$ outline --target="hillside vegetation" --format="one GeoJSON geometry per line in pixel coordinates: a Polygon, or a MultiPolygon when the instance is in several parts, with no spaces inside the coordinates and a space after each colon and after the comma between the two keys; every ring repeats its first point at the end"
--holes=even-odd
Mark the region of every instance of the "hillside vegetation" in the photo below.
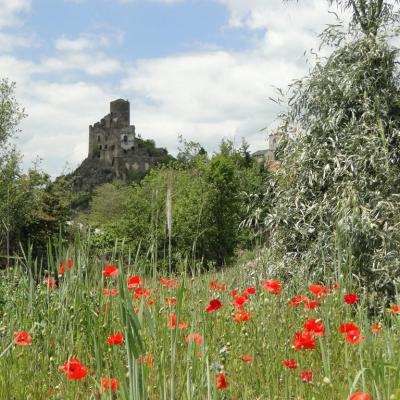
{"type": "Polygon", "coordinates": [[[14,85],[5,79],[0,84],[0,366],[0,399],[143,399],[400,400],[399,320],[400,238],[400,95],[397,40],[399,16],[399,3],[380,0],[331,0],[353,16],[350,25],[339,21],[321,33],[321,45],[329,47],[328,57],[317,57],[307,76],[292,83],[285,97],[280,91],[285,107],[277,133],[282,137],[274,162],[264,166],[252,161],[245,141],[240,148],[225,139],[215,153],[209,155],[199,143],[182,141],[183,147],[175,160],[167,160],[134,185],[115,182],[97,188],[91,200],[90,212],[78,214],[71,209],[76,199],[70,192],[71,182],[62,177],[54,181],[36,165],[26,173],[21,171],[18,152],[9,144],[24,113],[13,96],[14,85]]]}

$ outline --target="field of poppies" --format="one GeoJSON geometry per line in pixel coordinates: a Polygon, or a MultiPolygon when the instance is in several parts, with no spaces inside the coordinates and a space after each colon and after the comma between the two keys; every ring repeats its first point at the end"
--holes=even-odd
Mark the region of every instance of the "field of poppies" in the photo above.
{"type": "Polygon", "coordinates": [[[325,282],[285,282],[266,275],[265,261],[262,257],[250,264],[238,264],[235,268],[193,276],[188,274],[153,274],[138,260],[133,260],[129,255],[119,254],[106,258],[91,256],[80,249],[71,249],[50,259],[47,271],[26,260],[17,261],[14,267],[1,273],[0,291],[0,399],[8,400],[31,399],[207,399],[379,400],[400,399],[400,384],[399,307],[395,303],[378,318],[368,318],[365,304],[368,296],[346,277],[337,277],[325,282]]]}

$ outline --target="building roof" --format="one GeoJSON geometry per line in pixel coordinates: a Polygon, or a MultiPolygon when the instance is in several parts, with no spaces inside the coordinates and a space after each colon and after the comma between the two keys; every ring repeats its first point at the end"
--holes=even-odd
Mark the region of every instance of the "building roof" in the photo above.
{"type": "Polygon", "coordinates": [[[264,149],[266,150],[259,150],[253,153],[251,156],[254,157],[264,156],[268,151],[271,151],[268,149],[264,149]]]}

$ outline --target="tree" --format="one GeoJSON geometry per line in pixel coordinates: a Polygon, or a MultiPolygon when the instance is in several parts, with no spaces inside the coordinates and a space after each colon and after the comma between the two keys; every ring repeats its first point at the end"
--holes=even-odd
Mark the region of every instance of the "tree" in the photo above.
{"type": "Polygon", "coordinates": [[[354,277],[372,293],[394,297],[400,273],[400,149],[400,78],[397,63],[398,51],[389,40],[395,33],[395,23],[398,15],[394,6],[383,0],[338,0],[337,4],[353,11],[353,22],[347,31],[343,25],[330,26],[321,34],[322,44],[333,46],[332,54],[325,59],[319,58],[309,75],[291,85],[287,112],[282,115],[282,127],[285,137],[277,151],[278,165],[275,180],[269,190],[275,190],[273,206],[265,222],[273,244],[273,255],[286,274],[309,272],[314,278],[344,272],[354,277]]]}
{"type": "Polygon", "coordinates": [[[92,225],[100,226],[108,223],[114,220],[119,219],[126,213],[126,208],[128,204],[129,196],[129,187],[121,182],[116,181],[116,182],[104,184],[96,188],[90,206],[91,211],[89,221],[92,225]]]}
{"type": "Polygon", "coordinates": [[[210,245],[208,250],[219,266],[223,264],[233,255],[237,242],[237,232],[240,221],[239,216],[239,208],[238,199],[239,191],[237,177],[235,173],[235,165],[233,160],[221,152],[221,154],[213,156],[206,172],[206,181],[210,184],[211,188],[208,198],[211,222],[210,227],[210,245]]]}
{"type": "Polygon", "coordinates": [[[15,82],[10,82],[6,79],[1,79],[0,82],[0,146],[7,144],[8,140],[15,135],[18,131],[18,125],[22,118],[25,116],[24,111],[17,102],[14,96],[15,88],[15,82]]]}
{"type": "Polygon", "coordinates": [[[98,245],[112,247],[116,239],[124,240],[134,247],[140,246],[160,268],[166,267],[166,257],[171,243],[172,255],[172,265],[179,265],[180,260],[187,259],[206,266],[210,264],[221,265],[228,262],[239,244],[245,246],[249,245],[248,234],[239,230],[239,224],[245,213],[245,207],[240,197],[242,192],[258,190],[263,182],[263,172],[258,164],[247,167],[246,154],[242,149],[235,149],[231,141],[223,141],[217,154],[209,159],[199,143],[184,142],[185,148],[181,151],[182,157],[177,162],[151,169],[150,173],[139,183],[126,187],[121,187],[114,185],[105,185],[97,190],[92,203],[92,209],[89,220],[102,230],[103,234],[98,236],[98,245]],[[167,215],[171,216],[169,225],[167,215]]]}
{"type": "Polygon", "coordinates": [[[6,79],[1,79],[0,82],[0,255],[5,250],[7,266],[9,261],[11,241],[10,234],[13,222],[10,211],[14,207],[12,206],[13,196],[13,183],[19,172],[19,156],[13,146],[10,145],[9,141],[18,131],[18,124],[25,115],[23,110],[19,105],[14,97],[15,87],[15,83],[10,82],[6,79]]]}

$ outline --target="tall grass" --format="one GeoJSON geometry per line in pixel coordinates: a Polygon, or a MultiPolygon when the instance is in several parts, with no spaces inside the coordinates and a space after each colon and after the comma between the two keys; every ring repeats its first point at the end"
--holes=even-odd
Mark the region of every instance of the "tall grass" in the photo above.
{"type": "MultiPolygon", "coordinates": [[[[259,255],[230,269],[192,277],[183,273],[176,277],[180,287],[170,288],[162,285],[150,266],[121,245],[116,247],[109,260],[91,251],[88,242],[78,239],[71,248],[49,251],[46,270],[32,259],[29,253],[1,274],[0,289],[0,399],[112,399],[245,399],[347,399],[352,392],[361,391],[371,394],[375,400],[399,399],[400,379],[399,316],[386,313],[381,321],[369,320],[366,308],[367,295],[345,276],[341,277],[339,291],[327,294],[319,307],[309,311],[288,306],[288,301],[297,294],[312,296],[307,288],[312,282],[305,277],[303,282],[283,282],[283,295],[275,295],[265,291],[262,284],[265,277],[265,257],[259,255]],[[296,331],[301,331],[307,318],[316,318],[325,322],[326,336],[318,338],[315,350],[293,351],[292,342],[296,331]],[[235,311],[230,293],[234,288],[241,294],[249,286],[257,288],[244,308],[254,316],[241,324],[234,321],[235,311]],[[71,357],[77,357],[89,370],[88,376],[78,381],[68,380],[58,367],[71,357]],[[366,339],[355,345],[345,342],[338,329],[346,321],[359,326],[366,339]],[[127,276],[140,275],[151,296],[134,300],[126,284],[127,276]],[[42,282],[44,276],[58,276],[60,262],[72,258],[73,267],[58,279],[58,288],[50,288],[42,282]],[[32,346],[21,347],[14,344],[14,332],[28,330],[32,337],[32,346]],[[117,393],[102,390],[101,377],[116,377],[120,383],[117,393]],[[347,305],[343,299],[343,293],[356,289],[361,299],[357,305],[347,305]],[[124,345],[109,346],[106,337],[120,331],[125,337],[124,345]],[[102,267],[111,263],[118,266],[119,274],[115,277],[102,277],[102,267]],[[211,299],[219,298],[224,306],[212,313],[207,313],[205,309],[211,299]],[[225,389],[217,389],[215,376],[222,371],[230,385],[225,389]],[[298,377],[301,370],[313,370],[313,380],[307,384],[298,377]],[[293,357],[300,366],[291,371],[282,365],[282,361],[293,357]],[[204,341],[200,345],[191,340],[187,345],[185,338],[192,333],[200,333],[204,341]],[[210,280],[227,284],[226,290],[217,291],[210,289],[210,280]],[[369,328],[373,322],[382,322],[382,331],[376,335],[369,328]],[[117,296],[104,296],[103,288],[118,288],[117,296]],[[176,328],[167,325],[172,313],[176,314],[176,328]],[[143,356],[154,355],[154,363],[143,362],[143,356]],[[244,363],[242,356],[255,357],[251,363],[244,363]],[[165,298],[176,298],[176,304],[166,304],[165,298]],[[187,327],[180,330],[178,321],[186,323],[187,327]]],[[[183,264],[179,271],[190,271],[189,267],[183,264]]]]}

